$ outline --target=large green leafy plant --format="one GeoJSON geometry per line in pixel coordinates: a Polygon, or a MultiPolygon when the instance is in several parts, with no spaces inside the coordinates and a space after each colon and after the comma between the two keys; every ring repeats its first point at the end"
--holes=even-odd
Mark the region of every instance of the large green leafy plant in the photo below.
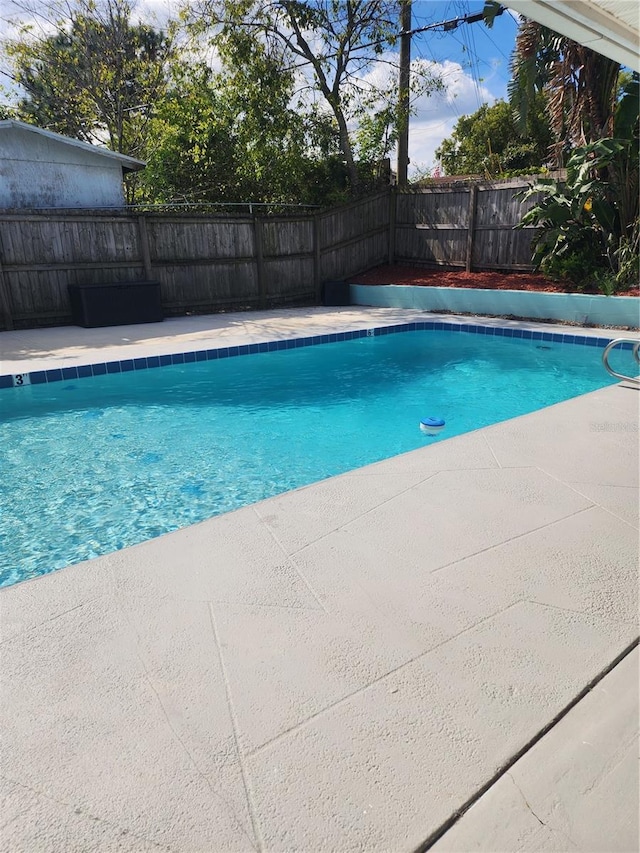
{"type": "Polygon", "coordinates": [[[566,181],[562,183],[552,180],[540,179],[519,195],[522,201],[536,199],[517,227],[534,226],[538,229],[532,245],[534,266],[553,279],[566,281],[578,290],[596,286],[608,293],[638,285],[638,257],[640,234],[638,221],[638,78],[629,82],[617,106],[614,123],[614,136],[598,140],[574,149],[567,163],[566,181]]]}

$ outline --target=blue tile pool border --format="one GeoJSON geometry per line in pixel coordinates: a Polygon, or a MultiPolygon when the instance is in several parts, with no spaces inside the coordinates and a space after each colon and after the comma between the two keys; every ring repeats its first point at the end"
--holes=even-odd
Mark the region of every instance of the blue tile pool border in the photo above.
{"type": "MultiPolygon", "coordinates": [[[[22,377],[21,385],[49,384],[54,382],[117,373],[145,370],[158,367],[191,363],[320,345],[366,337],[374,337],[413,331],[448,331],[500,337],[605,348],[615,337],[586,336],[582,334],[563,333],[507,327],[501,327],[473,324],[462,324],[430,320],[304,337],[234,346],[134,358],[84,365],[33,371],[29,373],[0,375],[0,389],[15,387],[14,377],[22,377]]],[[[633,343],[625,342],[620,345],[621,349],[633,349],[633,343]]]]}

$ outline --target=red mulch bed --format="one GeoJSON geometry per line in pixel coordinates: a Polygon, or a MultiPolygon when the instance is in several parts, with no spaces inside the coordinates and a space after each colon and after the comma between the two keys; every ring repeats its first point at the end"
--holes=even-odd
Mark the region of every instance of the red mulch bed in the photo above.
{"type": "MultiPolygon", "coordinates": [[[[378,285],[389,284],[401,285],[491,289],[504,290],[519,290],[545,292],[570,292],[565,286],[548,280],[540,274],[524,272],[512,272],[508,273],[488,271],[468,272],[457,270],[453,271],[397,265],[383,265],[351,278],[350,283],[378,285]]],[[[619,295],[639,296],[639,289],[636,287],[619,295]]]]}

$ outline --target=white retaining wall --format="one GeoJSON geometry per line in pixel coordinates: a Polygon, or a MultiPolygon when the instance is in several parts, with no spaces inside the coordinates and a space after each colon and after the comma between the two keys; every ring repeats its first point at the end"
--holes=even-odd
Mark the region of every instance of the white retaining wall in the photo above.
{"type": "Polygon", "coordinates": [[[634,297],[554,293],[522,291],[395,285],[374,285],[350,284],[351,303],[357,305],[410,308],[430,311],[500,316],[511,316],[532,319],[566,321],[603,326],[624,326],[638,329],[640,325],[640,298],[634,297]]]}

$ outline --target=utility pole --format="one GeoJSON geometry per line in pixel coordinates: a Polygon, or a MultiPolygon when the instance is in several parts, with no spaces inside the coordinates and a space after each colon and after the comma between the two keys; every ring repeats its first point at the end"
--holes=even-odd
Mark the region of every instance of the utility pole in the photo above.
{"type": "Polygon", "coordinates": [[[411,28],[412,0],[400,0],[400,55],[398,101],[397,183],[399,187],[406,187],[408,182],[408,166],[409,162],[408,149],[409,132],[411,37],[416,34],[441,28],[445,32],[454,30],[462,23],[470,24],[485,20],[491,26],[495,18],[503,14],[506,9],[495,0],[487,3],[484,11],[413,29],[411,28]],[[490,14],[485,10],[490,7],[490,14]]]}
{"type": "Polygon", "coordinates": [[[409,162],[408,151],[409,129],[410,94],[411,30],[411,8],[412,0],[401,0],[401,16],[399,86],[398,109],[397,175],[398,187],[406,187],[408,180],[408,166],[409,162]]]}

